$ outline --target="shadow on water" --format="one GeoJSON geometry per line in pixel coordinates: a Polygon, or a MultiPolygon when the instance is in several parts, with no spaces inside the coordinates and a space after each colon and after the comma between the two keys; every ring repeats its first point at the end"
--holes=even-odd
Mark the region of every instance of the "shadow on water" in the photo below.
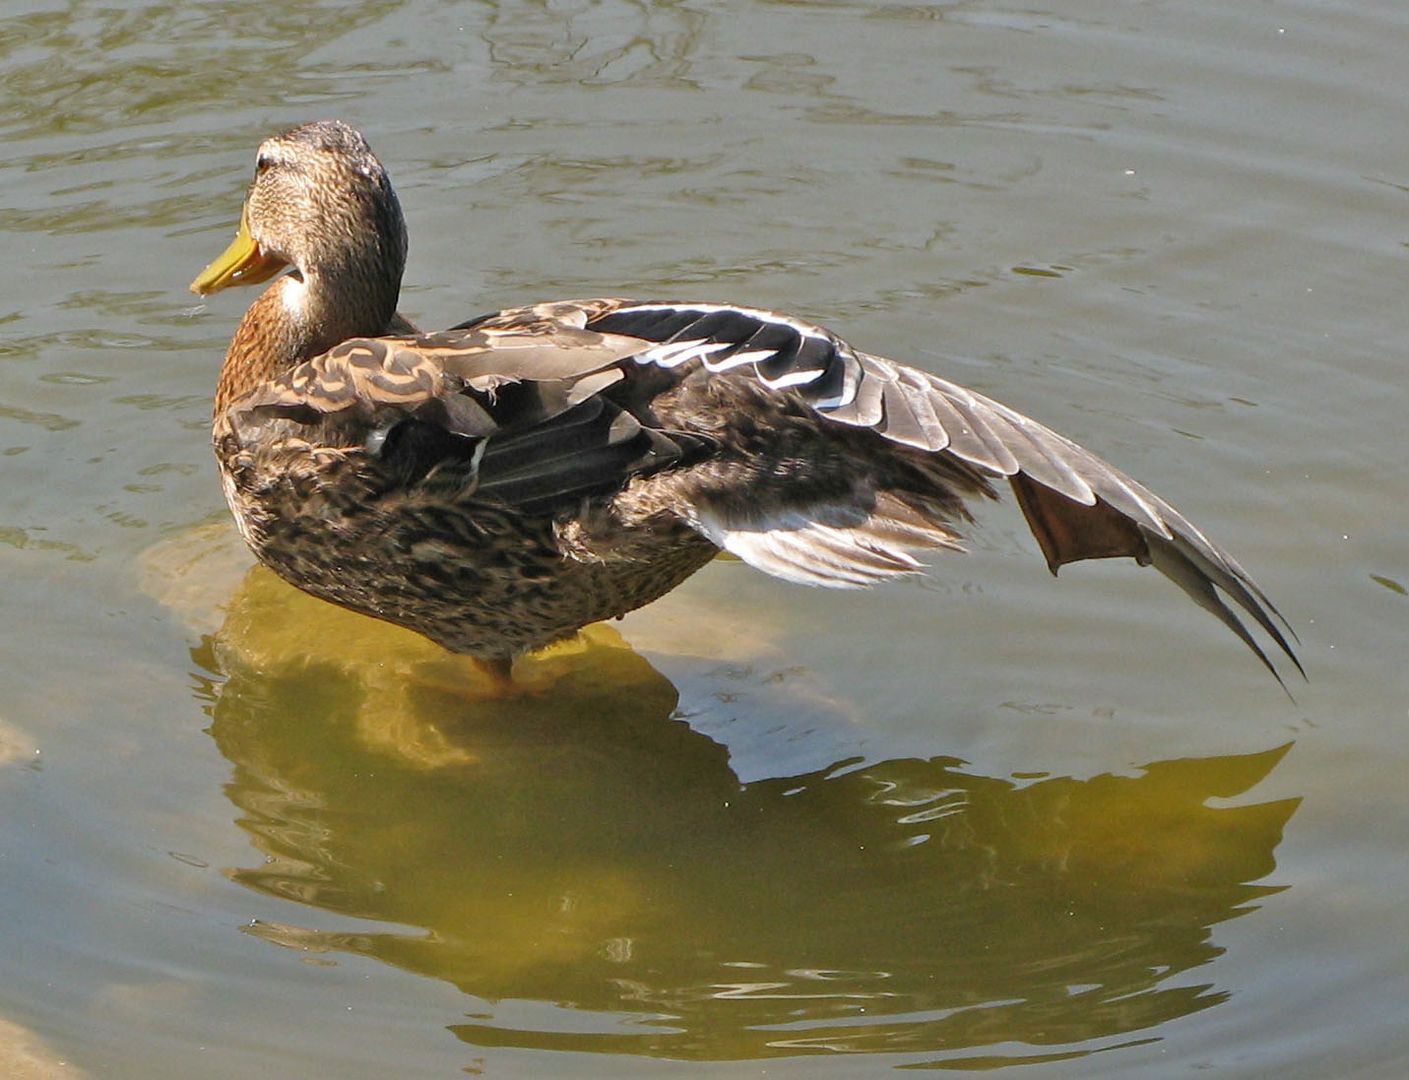
{"type": "Polygon", "coordinates": [[[228,873],[247,887],[393,928],[336,933],[259,922],[249,931],[286,948],[362,955],[453,984],[476,1000],[456,1036],[474,1046],[510,1046],[717,1060],[839,1051],[915,1053],[918,1065],[971,1066],[1049,1060],[1158,1038],[1157,1025],[1217,1005],[1229,996],[1202,967],[1221,954],[1211,928],[1252,910],[1278,886],[1262,885],[1296,799],[1215,808],[1206,802],[1241,795],[1275,768],[1288,746],[1250,755],[1154,762],[1128,776],[1000,778],[975,774],[956,758],[844,761],[814,773],[740,783],[723,747],[676,717],[677,689],[608,630],[539,663],[529,677],[553,683],[552,692],[503,701],[483,700],[461,664],[411,635],[300,597],[262,571],[253,571],[233,601],[222,629],[195,652],[207,672],[213,736],[235,770],[227,790],[263,861],[228,873]]]}

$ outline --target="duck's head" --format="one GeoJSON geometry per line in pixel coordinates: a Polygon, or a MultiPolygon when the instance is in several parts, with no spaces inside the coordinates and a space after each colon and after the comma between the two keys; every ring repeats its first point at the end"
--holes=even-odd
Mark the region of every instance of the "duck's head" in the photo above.
{"type": "Polygon", "coordinates": [[[258,148],[255,175],[245,200],[238,233],[227,249],[192,281],[191,290],[203,296],[234,285],[263,283],[290,266],[293,272],[278,283],[286,310],[323,321],[332,315],[344,335],[377,333],[393,315],[406,256],[406,227],[400,206],[385,170],[359,132],[338,121],[314,121],[268,139],[258,148]]]}

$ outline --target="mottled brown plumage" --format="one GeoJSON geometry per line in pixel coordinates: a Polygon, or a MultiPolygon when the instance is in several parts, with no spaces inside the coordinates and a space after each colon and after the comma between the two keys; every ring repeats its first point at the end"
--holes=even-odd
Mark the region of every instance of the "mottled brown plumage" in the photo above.
{"type": "Polygon", "coordinates": [[[758,568],[795,582],[856,587],[920,569],[916,549],[956,547],[966,497],[994,495],[991,480],[1008,479],[1052,569],[1079,559],[1124,556],[1156,566],[1226,624],[1271,668],[1264,652],[1223,598],[1244,609],[1296,665],[1274,608],[1241,568],[1168,504],[1087,451],[1006,407],[940,378],[853,349],[830,332],[779,313],[732,305],[603,299],[554,302],[496,313],[439,333],[420,333],[395,312],[406,248],[404,222],[386,174],[358,132],[327,120],[298,128],[264,142],[236,241],[192,285],[200,293],[266,280],[291,265],[248,309],[228,350],[216,394],[213,437],[231,510],[256,556],[292,583],[330,601],[415,630],[504,674],[515,656],[657,599],[726,548],[758,568]]]}

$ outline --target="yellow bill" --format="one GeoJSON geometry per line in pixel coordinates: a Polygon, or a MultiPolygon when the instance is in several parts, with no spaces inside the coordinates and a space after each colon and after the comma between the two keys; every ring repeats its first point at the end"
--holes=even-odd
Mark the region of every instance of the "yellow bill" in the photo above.
{"type": "Polygon", "coordinates": [[[233,285],[259,284],[268,280],[289,264],[284,259],[263,251],[249,233],[246,213],[242,210],[240,225],[236,236],[224,252],[208,265],[190,285],[191,291],[200,295],[207,295],[233,285]]]}

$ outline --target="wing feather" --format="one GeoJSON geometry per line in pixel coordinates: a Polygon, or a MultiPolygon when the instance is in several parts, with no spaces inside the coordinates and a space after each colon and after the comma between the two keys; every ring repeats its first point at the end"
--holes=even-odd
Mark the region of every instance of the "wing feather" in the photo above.
{"type": "Polygon", "coordinates": [[[757,568],[794,583],[837,588],[865,587],[897,576],[922,572],[923,566],[910,551],[939,548],[962,549],[956,535],[935,519],[934,507],[926,512],[890,494],[882,494],[869,511],[839,508],[836,504],[760,509],[749,515],[740,506],[700,508],[693,524],[714,543],[757,568]]]}
{"type": "Polygon", "coordinates": [[[313,452],[317,446],[364,455],[371,469],[380,461],[387,483],[406,488],[434,483],[438,493],[511,504],[526,513],[540,512],[555,502],[619,488],[629,476],[652,472],[701,454],[705,440],[651,430],[602,395],[627,374],[616,362],[640,349],[640,342],[563,325],[552,334],[526,332],[521,326],[481,326],[475,329],[401,338],[352,339],[264,384],[231,404],[226,417],[237,439],[248,448],[283,446],[291,452],[313,452]]]}

